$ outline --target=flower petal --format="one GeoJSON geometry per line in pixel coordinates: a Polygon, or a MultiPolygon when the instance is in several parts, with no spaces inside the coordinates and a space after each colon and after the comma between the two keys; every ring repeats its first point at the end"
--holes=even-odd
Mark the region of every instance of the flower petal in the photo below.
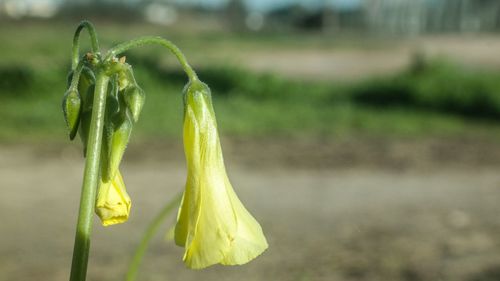
{"type": "Polygon", "coordinates": [[[237,217],[237,231],[235,239],[232,244],[230,250],[226,253],[224,259],[220,262],[225,265],[239,265],[247,263],[258,256],[268,248],[268,245],[265,237],[259,224],[252,215],[248,212],[239,199],[232,188],[228,180],[227,179],[228,192],[231,199],[233,210],[237,217]]]}
{"type": "Polygon", "coordinates": [[[185,95],[184,135],[184,143],[188,172],[186,185],[175,231],[175,238],[176,244],[185,247],[184,262],[189,268],[198,269],[218,263],[228,265],[243,264],[261,254],[268,246],[259,224],[248,212],[237,197],[228,179],[225,168],[215,118],[208,88],[203,84],[196,84],[191,88],[187,87],[187,91],[185,95]]]}
{"type": "Polygon", "coordinates": [[[100,181],[96,203],[96,212],[105,227],[106,226],[125,222],[128,218],[131,206],[131,200],[126,191],[124,183],[120,172],[117,171],[113,180],[106,182],[100,181]]]}

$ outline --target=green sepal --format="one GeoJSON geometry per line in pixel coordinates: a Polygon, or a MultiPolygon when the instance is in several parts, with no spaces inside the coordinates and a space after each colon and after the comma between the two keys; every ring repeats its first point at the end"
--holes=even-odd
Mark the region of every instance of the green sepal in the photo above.
{"type": "Polygon", "coordinates": [[[83,67],[80,77],[78,88],[81,93],[85,93],[91,86],[95,84],[96,81],[95,76],[91,69],[87,67],[83,67]]]}
{"type": "Polygon", "coordinates": [[[125,103],[124,99],[121,95],[117,95],[118,87],[118,81],[113,79],[112,84],[108,93],[104,128],[103,139],[102,161],[101,170],[103,180],[106,181],[113,179],[118,169],[130,137],[133,125],[131,114],[125,103]]]}
{"type": "Polygon", "coordinates": [[[122,159],[131,135],[133,124],[132,120],[127,116],[121,123],[114,128],[110,144],[110,150],[108,172],[110,178],[113,178],[118,170],[120,163],[122,159]]]}
{"type": "Polygon", "coordinates": [[[106,105],[104,123],[103,134],[103,138],[101,152],[101,176],[105,182],[109,181],[112,177],[110,175],[109,170],[110,170],[109,166],[110,150],[112,139],[114,127],[115,125],[113,121],[119,114],[120,107],[118,98],[117,93],[117,82],[114,76],[110,81],[108,88],[108,92],[106,98],[106,105]]]}
{"type": "Polygon", "coordinates": [[[103,130],[103,134],[101,150],[101,177],[105,183],[112,179],[111,175],[110,174],[110,162],[111,146],[113,134],[113,126],[110,122],[106,121],[105,122],[103,130]]]}
{"type": "Polygon", "coordinates": [[[69,89],[64,95],[62,103],[62,107],[66,124],[68,128],[70,140],[73,140],[77,133],[82,109],[82,100],[78,91],[69,89]]]}
{"type": "Polygon", "coordinates": [[[115,115],[119,113],[120,109],[119,99],[118,94],[118,86],[117,82],[115,78],[112,78],[109,84],[108,91],[106,99],[106,115],[108,119],[112,118],[115,115]]]}
{"type": "Polygon", "coordinates": [[[131,117],[127,114],[124,116],[119,116],[115,115],[114,119],[111,123],[105,124],[103,139],[102,162],[101,170],[104,181],[112,180],[118,170],[120,163],[122,159],[131,135],[133,124],[131,117]]]}
{"type": "Polygon", "coordinates": [[[95,85],[90,85],[85,94],[82,94],[82,98],[83,102],[82,111],[87,111],[91,112],[93,107],[93,102],[95,89],[95,85]]]}

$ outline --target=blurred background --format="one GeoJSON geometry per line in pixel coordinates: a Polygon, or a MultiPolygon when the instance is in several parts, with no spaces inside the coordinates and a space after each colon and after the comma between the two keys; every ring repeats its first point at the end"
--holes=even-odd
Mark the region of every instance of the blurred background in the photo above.
{"type": "MultiPolygon", "coordinates": [[[[103,52],[122,41],[145,35],[160,35],[178,44],[202,79],[211,87],[228,171],[237,194],[262,225],[271,246],[260,258],[242,267],[215,266],[203,271],[187,271],[181,261],[183,251],[161,234],[155,239],[141,269],[139,280],[240,280],[341,281],[432,280],[487,281],[500,280],[500,123],[500,1],[494,0],[188,0],[128,0],[0,0],[0,280],[68,280],[84,160],[79,139],[69,142],[60,106],[70,62],[73,31],[81,20],[88,19],[95,24],[103,52]]],[[[131,217],[126,224],[103,228],[96,220],[89,269],[90,280],[123,280],[124,272],[145,226],[170,198],[184,188],[185,170],[182,147],[182,89],[187,80],[173,56],[157,46],[126,52],[127,62],[133,65],[138,83],[147,93],[146,103],[121,167],[133,204],[131,217]]],[[[89,50],[88,36],[83,32],[81,51],[89,50]]],[[[173,214],[162,229],[165,234],[176,219],[173,214]]]]}

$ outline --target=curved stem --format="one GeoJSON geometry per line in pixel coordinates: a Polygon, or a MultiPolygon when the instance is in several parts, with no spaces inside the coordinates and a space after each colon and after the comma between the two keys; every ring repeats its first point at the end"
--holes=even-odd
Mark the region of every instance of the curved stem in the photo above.
{"type": "Polygon", "coordinates": [[[178,47],[170,41],[160,37],[156,36],[145,36],[147,37],[142,37],[125,42],[118,45],[109,50],[106,60],[110,58],[126,51],[133,48],[154,44],[163,46],[170,50],[176,57],[180,63],[184,70],[187,75],[191,81],[198,80],[198,78],[196,74],[187,61],[185,57],[178,47]]]}
{"type": "Polygon", "coordinates": [[[75,239],[70,279],[70,281],[84,281],[86,277],[87,268],[89,253],[95,200],[99,174],[100,156],[105,111],[106,95],[109,78],[101,70],[98,74],[95,89],[90,129],[86,159],[80,202],[78,218],[76,229],[75,239]]]}
{"type": "Polygon", "coordinates": [[[87,29],[90,37],[91,43],[91,50],[94,54],[99,52],[99,47],[97,38],[97,34],[93,25],[93,24],[88,21],[82,21],[78,26],[76,30],[73,38],[72,57],[72,69],[75,70],[78,64],[79,60],[79,41],[80,33],[83,28],[87,29]]]}
{"type": "Polygon", "coordinates": [[[136,250],[132,260],[128,268],[128,270],[125,281],[135,281],[137,277],[138,270],[147,249],[151,240],[163,221],[165,220],[166,216],[170,214],[178,204],[182,197],[181,198],[182,193],[178,193],[171,201],[166,204],[163,208],[156,216],[150,224],[146,230],[142,239],[136,250]]]}
{"type": "Polygon", "coordinates": [[[74,70],[70,86],[69,88],[72,89],[77,89],[81,73],[84,67],[84,63],[83,61],[79,61],[75,69],[74,70]]]}

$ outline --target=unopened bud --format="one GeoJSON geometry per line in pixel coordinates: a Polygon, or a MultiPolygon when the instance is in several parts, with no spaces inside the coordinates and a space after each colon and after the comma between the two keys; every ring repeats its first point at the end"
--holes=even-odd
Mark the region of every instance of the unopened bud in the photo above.
{"type": "Polygon", "coordinates": [[[62,105],[64,116],[69,132],[70,140],[73,140],[78,130],[79,120],[80,122],[80,116],[82,108],[82,103],[81,98],[77,90],[70,89],[65,93],[63,98],[62,105]]]}
{"type": "Polygon", "coordinates": [[[134,122],[137,122],[143,106],[145,101],[145,94],[143,90],[138,86],[136,84],[125,89],[123,93],[124,100],[128,108],[132,114],[132,115],[134,122]]]}

